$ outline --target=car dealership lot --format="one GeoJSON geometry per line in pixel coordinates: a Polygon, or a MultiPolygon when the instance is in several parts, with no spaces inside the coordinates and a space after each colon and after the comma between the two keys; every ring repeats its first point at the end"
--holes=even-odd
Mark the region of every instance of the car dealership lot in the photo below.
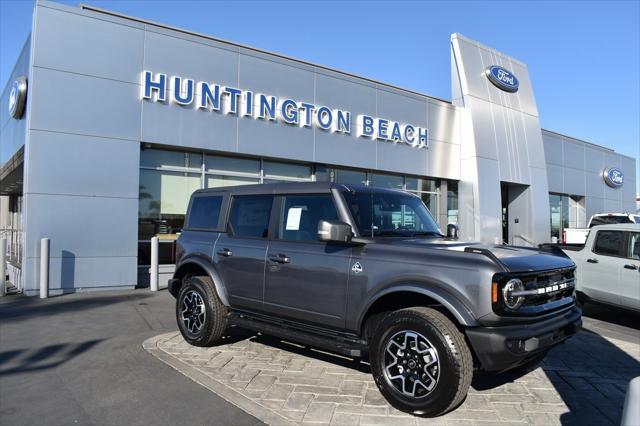
{"type": "Polygon", "coordinates": [[[640,375],[640,317],[588,305],[584,320],[585,330],[553,351],[541,366],[525,374],[510,373],[493,378],[476,375],[468,398],[458,409],[442,418],[425,420],[408,416],[389,408],[371,384],[366,363],[357,365],[347,359],[243,332],[232,331],[233,343],[220,347],[201,349],[185,346],[176,335],[173,300],[166,292],[154,294],[145,289],[131,292],[85,293],[42,300],[12,296],[0,299],[0,424],[70,424],[76,421],[82,424],[256,424],[263,420],[275,425],[285,409],[293,421],[310,420],[352,423],[437,424],[491,422],[549,424],[618,424],[628,379],[640,375]],[[154,336],[160,347],[155,352],[165,363],[159,361],[142,348],[142,341],[153,351],[154,336]],[[184,374],[166,366],[167,362],[184,374]]]}

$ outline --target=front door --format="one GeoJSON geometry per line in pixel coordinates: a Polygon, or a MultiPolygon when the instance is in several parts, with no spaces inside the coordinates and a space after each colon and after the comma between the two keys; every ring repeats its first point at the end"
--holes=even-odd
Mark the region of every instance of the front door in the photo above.
{"type": "Polygon", "coordinates": [[[583,288],[583,292],[588,296],[598,301],[619,305],[620,303],[619,290],[619,279],[621,270],[625,263],[625,258],[621,256],[624,245],[624,232],[613,230],[598,230],[592,247],[584,247],[585,255],[582,259],[582,264],[576,265],[580,272],[580,281],[579,286],[583,288]]]}
{"type": "Polygon", "coordinates": [[[270,215],[274,196],[266,195],[235,196],[232,202],[227,234],[221,234],[214,248],[213,256],[229,297],[229,302],[233,308],[243,308],[257,311],[262,310],[265,267],[265,258],[268,246],[268,234],[270,215]]]}
{"type": "Polygon", "coordinates": [[[274,213],[277,218],[274,237],[268,249],[264,304],[265,311],[301,322],[322,324],[338,328],[344,327],[347,289],[350,263],[351,247],[345,244],[327,244],[317,240],[317,227],[320,220],[338,220],[338,214],[331,194],[311,194],[307,195],[283,195],[277,199],[274,213]]]}

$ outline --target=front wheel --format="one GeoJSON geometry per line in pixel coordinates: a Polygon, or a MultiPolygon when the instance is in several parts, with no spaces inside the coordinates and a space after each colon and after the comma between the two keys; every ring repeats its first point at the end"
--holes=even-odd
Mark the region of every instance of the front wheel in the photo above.
{"type": "Polygon", "coordinates": [[[215,290],[213,283],[208,276],[194,276],[186,279],[181,288],[176,299],[176,314],[178,326],[182,335],[187,342],[195,346],[211,346],[220,342],[226,328],[226,308],[220,300],[215,290]]]}
{"type": "Polygon", "coordinates": [[[445,413],[458,406],[466,395],[473,376],[472,356],[462,334],[448,318],[436,310],[424,307],[412,307],[393,312],[385,316],[378,326],[374,334],[370,356],[371,367],[375,382],[383,395],[393,406],[400,410],[428,417],[434,417],[445,413]]]}

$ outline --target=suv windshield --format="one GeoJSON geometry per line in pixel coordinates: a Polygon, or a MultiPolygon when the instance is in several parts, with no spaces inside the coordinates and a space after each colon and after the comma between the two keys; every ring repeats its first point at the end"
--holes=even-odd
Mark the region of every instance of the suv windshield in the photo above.
{"type": "Polygon", "coordinates": [[[362,236],[412,236],[419,235],[442,236],[437,224],[420,198],[406,193],[379,191],[344,192],[344,197],[353,218],[362,236]]]}

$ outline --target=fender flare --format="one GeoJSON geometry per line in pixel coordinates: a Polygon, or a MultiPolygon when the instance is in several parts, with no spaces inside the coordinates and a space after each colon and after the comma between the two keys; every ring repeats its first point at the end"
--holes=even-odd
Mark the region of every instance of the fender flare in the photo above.
{"type": "Polygon", "coordinates": [[[178,275],[181,269],[186,266],[195,264],[204,270],[213,283],[219,298],[223,305],[229,307],[228,297],[222,279],[218,273],[208,260],[196,255],[192,255],[183,259],[182,259],[178,266],[176,264],[176,270],[174,274],[174,281],[178,275]]]}
{"type": "Polygon", "coordinates": [[[409,292],[421,294],[435,300],[446,308],[459,322],[462,326],[475,326],[479,325],[473,313],[460,299],[449,292],[438,287],[425,288],[424,283],[405,283],[403,284],[396,284],[382,289],[376,293],[369,301],[358,318],[358,325],[361,330],[366,314],[374,303],[383,297],[394,293],[403,292],[409,292]]]}

